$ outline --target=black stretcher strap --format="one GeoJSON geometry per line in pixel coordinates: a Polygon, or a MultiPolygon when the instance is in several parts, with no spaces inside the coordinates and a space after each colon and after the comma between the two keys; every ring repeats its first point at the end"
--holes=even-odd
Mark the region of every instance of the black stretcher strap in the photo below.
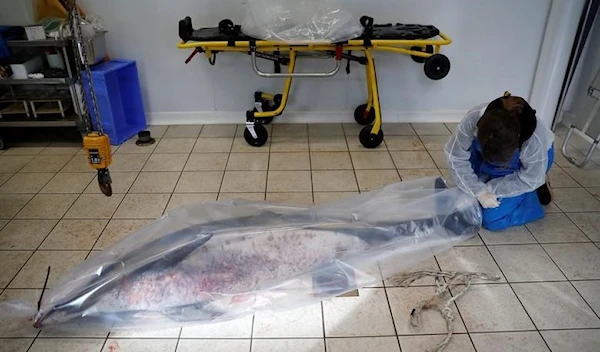
{"type": "MultiPolygon", "coordinates": [[[[274,60],[274,72],[277,73],[281,73],[281,62],[280,60],[276,60],[275,62],[274,60]]],[[[280,53],[279,51],[275,51],[274,54],[275,57],[279,57],[280,53]]],[[[289,58],[288,61],[289,63],[289,58]]]]}
{"type": "Polygon", "coordinates": [[[186,42],[192,37],[194,30],[193,30],[191,18],[189,16],[184,18],[184,19],[179,21],[179,28],[178,28],[180,39],[181,37],[182,41],[186,42]]]}
{"type": "MultiPolygon", "coordinates": [[[[350,74],[350,62],[351,62],[350,58],[347,58],[346,73],[349,74],[350,74]]],[[[348,51],[348,56],[351,56],[352,52],[353,51],[348,51]]]]}

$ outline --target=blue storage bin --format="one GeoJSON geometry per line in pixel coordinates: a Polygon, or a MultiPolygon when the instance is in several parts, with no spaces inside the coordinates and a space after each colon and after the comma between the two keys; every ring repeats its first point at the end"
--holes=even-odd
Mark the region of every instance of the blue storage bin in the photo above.
{"type": "MultiPolygon", "coordinates": [[[[91,73],[104,132],[109,136],[112,145],[118,145],[129,139],[147,127],[140,87],[136,62],[128,60],[112,60],[91,67],[91,73]]],[[[92,106],[87,75],[83,74],[83,86],[90,114],[94,128],[97,129],[97,120],[92,106]]]]}

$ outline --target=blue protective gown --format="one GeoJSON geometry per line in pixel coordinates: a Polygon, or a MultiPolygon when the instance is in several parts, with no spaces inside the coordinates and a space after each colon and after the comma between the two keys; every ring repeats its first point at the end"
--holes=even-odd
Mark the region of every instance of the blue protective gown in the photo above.
{"type": "MultiPolygon", "coordinates": [[[[514,226],[522,225],[530,222],[538,220],[544,217],[544,210],[538,198],[536,190],[512,197],[498,198],[501,203],[498,208],[483,209],[483,226],[487,229],[493,231],[502,230],[514,226]]],[[[481,181],[486,182],[492,179],[515,173],[521,169],[522,165],[520,158],[520,150],[516,151],[508,163],[500,165],[487,162],[483,159],[481,145],[476,137],[472,143],[470,160],[472,168],[481,181]]],[[[554,156],[554,147],[552,146],[548,151],[548,158],[547,173],[553,164],[554,156]]]]}

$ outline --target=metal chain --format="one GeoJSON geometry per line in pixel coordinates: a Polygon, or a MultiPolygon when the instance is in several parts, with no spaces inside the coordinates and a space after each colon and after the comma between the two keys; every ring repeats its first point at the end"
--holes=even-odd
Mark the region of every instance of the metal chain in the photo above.
{"type": "MultiPolygon", "coordinates": [[[[88,79],[88,85],[92,103],[92,107],[95,115],[99,133],[103,135],[103,128],[101,118],[98,107],[94,86],[92,79],[91,72],[88,60],[86,47],[81,26],[81,17],[75,0],[72,0],[72,7],[69,8],[69,22],[71,34],[73,41],[73,47],[77,72],[80,74],[80,83],[82,90],[82,95],[86,95],[83,89],[83,80],[84,70],[88,79]],[[80,59],[83,63],[84,69],[82,71],[80,59]]],[[[87,107],[87,99],[84,97],[82,106],[81,107],[83,116],[85,116],[88,121],[88,129],[92,129],[91,119],[87,107]]]]}
{"type": "MultiPolygon", "coordinates": [[[[81,83],[82,79],[81,66],[79,59],[79,54],[77,50],[77,43],[75,37],[75,31],[73,23],[74,21],[73,11],[72,11],[68,1],[61,1],[67,10],[68,12],[68,22],[70,33],[71,42],[73,49],[74,58],[76,73],[80,82],[82,97],[84,96],[83,87],[81,83]]],[[[87,109],[87,102],[83,100],[83,104],[79,104],[81,114],[85,120],[87,132],[91,132],[93,126],[92,125],[90,116],[87,109]]]]}

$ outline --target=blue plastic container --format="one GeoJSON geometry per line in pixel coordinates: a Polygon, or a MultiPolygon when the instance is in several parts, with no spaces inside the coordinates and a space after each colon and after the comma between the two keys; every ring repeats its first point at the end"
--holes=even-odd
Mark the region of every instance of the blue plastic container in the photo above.
{"type": "MultiPolygon", "coordinates": [[[[104,132],[109,136],[112,145],[118,145],[131,138],[147,127],[140,87],[136,62],[127,60],[112,60],[91,67],[91,73],[104,132]]],[[[87,75],[83,74],[83,86],[90,114],[94,128],[97,129],[97,120],[92,106],[87,75]]]]}

